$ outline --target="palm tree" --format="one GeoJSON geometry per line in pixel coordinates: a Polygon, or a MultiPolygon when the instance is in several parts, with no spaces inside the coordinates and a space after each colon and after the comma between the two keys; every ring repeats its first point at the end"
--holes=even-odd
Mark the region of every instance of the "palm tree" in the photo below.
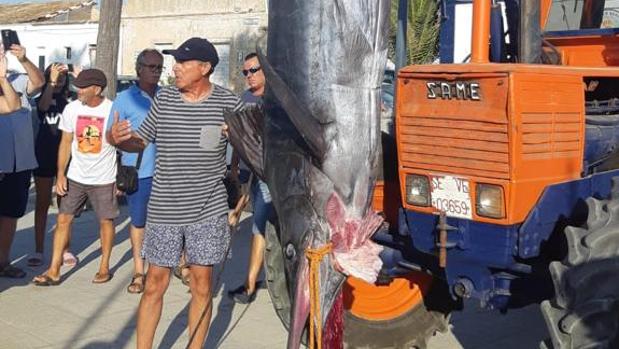
{"type": "MultiPolygon", "coordinates": [[[[407,64],[424,64],[434,62],[438,51],[439,20],[438,7],[438,0],[410,0],[409,4],[407,32],[407,64]]],[[[397,14],[398,0],[392,0],[391,11],[391,24],[390,57],[393,59],[395,52],[395,41],[397,25],[397,14]]]]}

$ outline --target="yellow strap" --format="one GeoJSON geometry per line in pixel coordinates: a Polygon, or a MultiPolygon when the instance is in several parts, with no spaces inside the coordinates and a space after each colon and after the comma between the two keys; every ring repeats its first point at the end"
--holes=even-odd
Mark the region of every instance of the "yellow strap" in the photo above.
{"type": "Polygon", "coordinates": [[[320,263],[324,256],[331,252],[333,244],[329,243],[321,247],[315,249],[309,248],[305,252],[310,264],[309,267],[310,278],[309,282],[310,290],[310,321],[309,326],[310,330],[309,339],[309,349],[321,349],[322,341],[322,336],[320,306],[320,292],[319,294],[320,282],[319,276],[320,268],[320,263]],[[316,339],[317,345],[316,347],[314,332],[314,328],[316,328],[316,339]]]}

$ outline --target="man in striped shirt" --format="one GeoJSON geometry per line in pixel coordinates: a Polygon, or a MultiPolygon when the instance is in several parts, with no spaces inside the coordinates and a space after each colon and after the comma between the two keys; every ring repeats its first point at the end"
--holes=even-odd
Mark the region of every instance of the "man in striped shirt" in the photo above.
{"type": "Polygon", "coordinates": [[[227,196],[223,180],[226,172],[225,153],[227,141],[221,132],[224,120],[223,111],[227,109],[238,110],[242,108],[242,101],[230,91],[211,83],[209,79],[219,60],[215,48],[207,39],[191,38],[175,50],[164,50],[163,54],[172,54],[176,61],[173,69],[176,79],[174,87],[162,88],[158,93],[145,120],[137,131],[133,132],[128,121],[115,122],[111,130],[111,138],[122,150],[136,152],[144,148],[146,144],[153,142],[157,145],[156,165],[152,191],[148,209],[142,253],[150,265],[138,312],[137,333],[137,348],[151,348],[155,332],[161,313],[163,296],[168,286],[171,268],[178,265],[182,250],[186,252],[186,261],[190,266],[190,288],[192,296],[189,311],[188,328],[191,335],[196,334],[189,348],[202,348],[211,316],[211,292],[212,266],[224,260],[230,241],[230,235],[227,220],[227,196]],[[202,311],[206,311],[205,318],[200,322],[202,311]]]}

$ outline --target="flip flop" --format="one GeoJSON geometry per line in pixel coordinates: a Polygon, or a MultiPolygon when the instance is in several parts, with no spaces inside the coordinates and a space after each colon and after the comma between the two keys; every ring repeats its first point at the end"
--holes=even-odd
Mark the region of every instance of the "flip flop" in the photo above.
{"type": "Polygon", "coordinates": [[[63,253],[63,266],[73,267],[74,266],[78,263],[78,259],[77,258],[74,254],[69,251],[67,251],[63,253]]]}
{"type": "Polygon", "coordinates": [[[31,267],[35,267],[39,266],[43,264],[43,254],[37,252],[31,257],[27,260],[27,265],[31,267]]]}
{"type": "Polygon", "coordinates": [[[56,280],[52,279],[49,275],[43,274],[35,277],[32,282],[36,286],[56,286],[60,284],[60,279],[56,280]]]}
{"type": "Polygon", "coordinates": [[[145,278],[146,278],[145,274],[141,273],[137,273],[132,276],[131,283],[130,283],[127,288],[127,292],[129,293],[136,294],[142,293],[144,291],[145,283],[145,278]],[[141,282],[136,282],[136,279],[140,279],[141,277],[141,282]]]}
{"type": "Polygon", "coordinates": [[[112,274],[108,273],[104,274],[100,274],[98,271],[95,275],[95,277],[92,281],[92,283],[96,284],[100,284],[105,283],[111,280],[112,276],[112,274]]]}
{"type": "Polygon", "coordinates": [[[23,278],[27,275],[26,274],[22,269],[15,267],[9,264],[5,266],[0,269],[0,277],[19,279],[23,278]]]}

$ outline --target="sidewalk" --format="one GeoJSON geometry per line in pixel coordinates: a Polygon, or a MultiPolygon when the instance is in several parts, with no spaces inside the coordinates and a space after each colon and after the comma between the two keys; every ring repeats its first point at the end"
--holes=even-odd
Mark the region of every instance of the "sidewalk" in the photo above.
{"type": "MultiPolygon", "coordinates": [[[[34,196],[32,191],[27,215],[19,221],[12,253],[14,263],[29,273],[25,279],[15,280],[0,278],[0,349],[44,348],[67,349],[135,348],[136,311],[140,296],[127,293],[126,288],[133,273],[128,228],[127,206],[121,206],[121,216],[115,221],[117,232],[110,265],[114,276],[109,283],[98,285],[90,283],[98,267],[100,257],[97,224],[93,211],[87,211],[74,221],[71,249],[79,258],[79,264],[72,269],[62,267],[62,284],[54,287],[37,287],[30,284],[32,277],[44,271],[46,267],[30,268],[26,266],[26,260],[33,249],[34,196]]],[[[251,237],[251,217],[245,216],[232,241],[232,249],[222,274],[220,266],[215,269],[215,279],[221,274],[221,279],[215,291],[214,306],[211,329],[204,348],[239,349],[249,348],[264,349],[285,348],[287,332],[274,312],[268,293],[264,288],[259,291],[256,301],[249,305],[234,304],[225,293],[243,283],[246,271],[251,237]]],[[[463,348],[488,349],[495,348],[510,349],[537,348],[539,341],[547,337],[544,321],[536,305],[511,312],[504,316],[495,311],[480,310],[475,302],[467,302],[464,312],[452,314],[452,332],[437,335],[430,340],[428,349],[458,349],[463,348]]],[[[171,276],[171,282],[165,298],[162,316],[155,339],[154,348],[185,348],[188,338],[186,323],[189,296],[188,289],[177,279],[171,276]]],[[[46,263],[51,249],[52,230],[55,223],[56,211],[51,209],[46,238],[46,263]]]]}
{"type": "MultiPolygon", "coordinates": [[[[80,259],[78,265],[72,269],[63,267],[62,285],[52,287],[37,287],[29,283],[32,277],[45,270],[46,266],[31,268],[26,266],[27,254],[33,250],[34,197],[31,193],[27,215],[19,221],[12,252],[14,263],[29,273],[25,279],[15,280],[0,278],[0,349],[41,348],[135,348],[136,309],[141,295],[129,294],[126,289],[133,273],[128,227],[127,206],[121,206],[121,216],[115,220],[117,233],[110,263],[114,278],[106,284],[97,285],[90,283],[98,268],[100,253],[96,218],[93,211],[85,211],[74,223],[70,250],[80,259]]],[[[273,310],[268,293],[265,289],[261,289],[255,302],[247,306],[233,303],[227,296],[226,291],[243,283],[249,251],[250,231],[250,220],[245,217],[233,239],[231,252],[215,294],[212,323],[206,347],[211,348],[285,348],[286,331],[273,310]]],[[[173,276],[165,298],[162,316],[155,339],[155,348],[185,348],[187,342],[186,319],[190,295],[186,286],[173,276]]],[[[49,231],[46,235],[45,258],[48,263],[56,211],[51,208],[48,224],[49,231]]],[[[220,266],[215,269],[215,279],[221,274],[220,266]]]]}

